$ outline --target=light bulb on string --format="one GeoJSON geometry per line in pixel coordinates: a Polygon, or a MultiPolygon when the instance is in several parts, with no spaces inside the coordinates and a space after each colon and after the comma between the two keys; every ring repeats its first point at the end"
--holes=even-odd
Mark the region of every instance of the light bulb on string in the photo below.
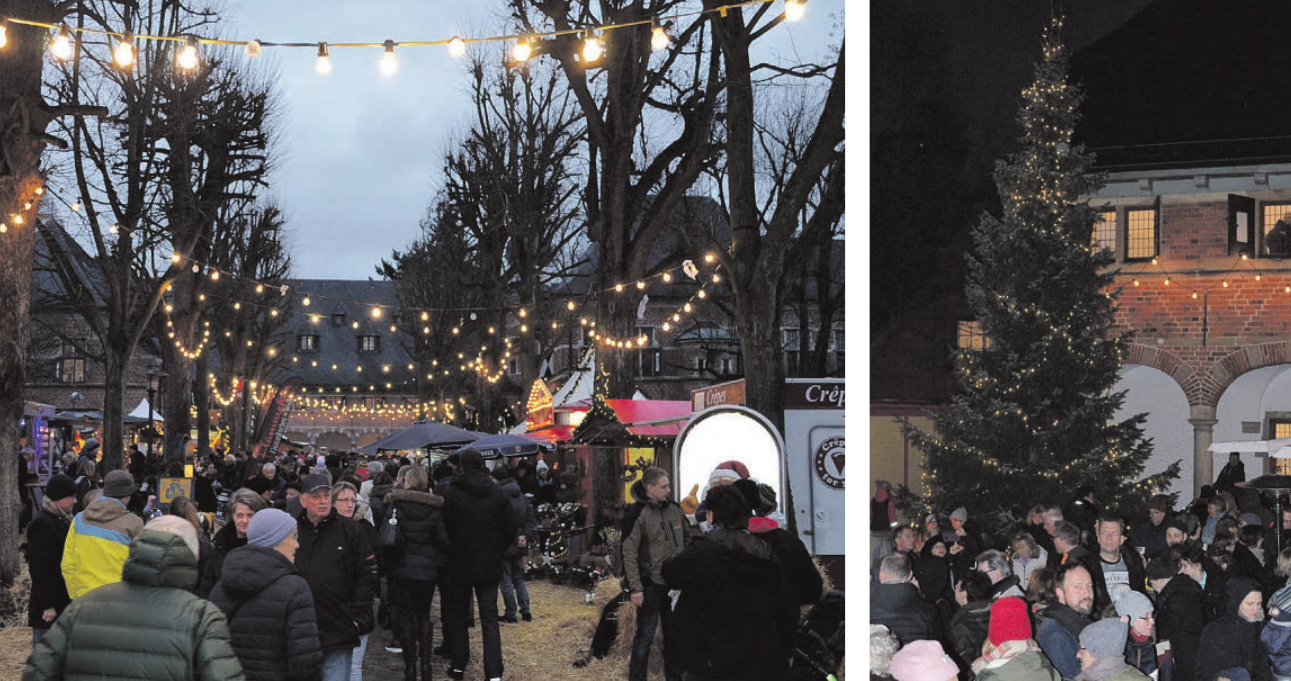
{"type": "Polygon", "coordinates": [[[512,50],[512,56],[515,61],[520,62],[526,62],[532,55],[532,45],[530,39],[526,38],[521,38],[515,45],[512,50]]]}
{"type": "Polygon", "coordinates": [[[453,36],[449,41],[447,47],[449,55],[454,58],[461,58],[466,52],[467,47],[465,42],[460,36],[453,36]]]}
{"type": "Polygon", "coordinates": [[[333,65],[330,56],[328,43],[321,41],[318,45],[317,59],[315,65],[315,71],[320,75],[329,75],[333,70],[333,65]]]}
{"type": "Polygon", "coordinates": [[[784,16],[786,21],[791,22],[795,22],[801,20],[805,14],[805,4],[804,0],[785,0],[784,5],[784,16]]]}
{"type": "Polygon", "coordinates": [[[73,51],[72,40],[68,26],[65,24],[60,27],[59,31],[50,42],[50,52],[52,56],[61,61],[65,61],[71,58],[73,51]]]}
{"type": "Polygon", "coordinates": [[[176,63],[180,68],[190,71],[198,67],[200,61],[198,53],[198,40],[194,37],[190,36],[185,39],[185,45],[180,51],[176,59],[176,63]]]}
{"type": "Polygon", "coordinates": [[[134,38],[132,33],[127,32],[122,35],[113,52],[114,61],[119,68],[128,69],[133,65],[135,58],[134,38]]]}
{"type": "Polygon", "coordinates": [[[387,76],[391,76],[398,70],[398,59],[395,53],[395,41],[388,39],[384,41],[384,52],[380,64],[380,70],[383,75],[387,76]]]}
{"type": "Polygon", "coordinates": [[[0,49],[6,46],[8,41],[7,32],[7,18],[0,18],[0,49]]]}
{"type": "Polygon", "coordinates": [[[603,49],[600,39],[596,33],[591,29],[587,29],[585,32],[583,45],[581,53],[584,62],[595,62],[603,55],[603,49]]]}
{"type": "Polygon", "coordinates": [[[656,23],[652,29],[651,45],[654,50],[659,51],[667,49],[671,43],[671,39],[664,27],[656,23]]]}

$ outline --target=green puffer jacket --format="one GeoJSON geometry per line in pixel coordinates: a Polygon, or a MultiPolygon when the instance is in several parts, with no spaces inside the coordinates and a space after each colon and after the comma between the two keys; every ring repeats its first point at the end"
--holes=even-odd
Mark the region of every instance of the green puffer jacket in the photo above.
{"type": "Polygon", "coordinates": [[[242,669],[233,651],[225,617],[215,605],[190,593],[197,580],[197,559],[178,535],[144,529],[131,544],[121,582],[105,585],[73,601],[31,653],[22,673],[23,681],[58,679],[73,681],[97,679],[201,680],[208,681],[244,680],[242,669]]]}

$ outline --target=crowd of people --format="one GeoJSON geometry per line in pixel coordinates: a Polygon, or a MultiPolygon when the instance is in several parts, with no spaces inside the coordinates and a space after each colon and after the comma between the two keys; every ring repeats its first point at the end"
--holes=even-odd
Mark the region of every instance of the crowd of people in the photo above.
{"type": "MultiPolygon", "coordinates": [[[[93,456],[74,457],[48,480],[27,530],[26,549],[32,582],[28,616],[33,646],[22,679],[68,678],[360,680],[369,639],[381,625],[393,631],[384,648],[403,656],[405,681],[430,680],[433,655],[448,658],[448,677],[462,680],[473,658],[467,628],[480,625],[483,679],[502,679],[504,672],[500,625],[532,621],[534,611],[523,576],[536,527],[535,499],[542,494],[542,463],[497,461],[490,467],[478,450],[467,448],[429,467],[425,461],[289,454],[269,461],[237,454],[203,461],[193,495],[156,503],[156,481],[140,471],[113,470],[100,477],[93,456]],[[441,594],[439,645],[431,607],[436,590],[441,594]]],[[[714,472],[700,508],[686,514],[673,498],[668,473],[657,466],[645,469],[622,524],[625,596],[639,608],[628,679],[643,680],[655,631],[661,627],[668,680],[788,679],[801,605],[815,604],[822,594],[822,578],[801,540],[781,526],[774,490],[751,479],[739,462],[728,462],[714,472]]]]}
{"type": "Polygon", "coordinates": [[[1291,679],[1291,509],[1282,504],[1279,518],[1274,518],[1273,504],[1257,490],[1236,484],[1245,478],[1239,462],[1232,461],[1213,488],[1207,485],[1187,508],[1173,509],[1170,495],[1152,495],[1142,517],[1126,518],[1112,509],[1101,508],[1091,488],[1078,488],[1066,504],[1033,507],[1019,526],[994,545],[986,545],[963,507],[945,516],[930,514],[917,524],[899,523],[889,484],[879,479],[871,503],[871,678],[901,681],[1032,679],[1074,681],[1266,681],[1291,679]]]}

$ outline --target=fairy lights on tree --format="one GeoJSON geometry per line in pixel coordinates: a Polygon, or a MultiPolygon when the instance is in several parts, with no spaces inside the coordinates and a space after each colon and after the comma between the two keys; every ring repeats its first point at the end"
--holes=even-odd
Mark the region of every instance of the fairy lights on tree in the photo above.
{"type": "Polygon", "coordinates": [[[1103,179],[1089,172],[1093,157],[1071,139],[1083,94],[1067,80],[1069,53],[1062,40],[1062,21],[1056,17],[1043,34],[1043,57],[1034,69],[1034,82],[1021,92],[1022,149],[996,165],[995,178],[1002,205],[1001,216],[985,215],[973,230],[974,247],[969,259],[967,298],[988,342],[979,349],[957,351],[954,359],[961,386],[948,411],[930,414],[935,429],[926,432],[910,424],[903,428],[925,455],[923,499],[901,489],[900,499],[905,510],[920,513],[964,507],[996,539],[1018,526],[1031,505],[1064,503],[1079,485],[1090,485],[1103,505],[1130,514],[1179,475],[1179,463],[1143,480],[1136,480],[1152,452],[1151,442],[1143,436],[1144,414],[1114,422],[1125,392],[1113,392],[1127,338],[1110,336],[1118,292],[1106,293],[1113,282],[1111,251],[1089,249],[1098,211],[1083,198],[1092,195],[1103,179]]]}

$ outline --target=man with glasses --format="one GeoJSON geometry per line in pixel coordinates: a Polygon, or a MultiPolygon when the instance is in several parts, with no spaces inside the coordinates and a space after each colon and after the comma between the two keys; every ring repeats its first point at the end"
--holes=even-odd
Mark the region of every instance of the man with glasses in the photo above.
{"type": "Polygon", "coordinates": [[[314,599],[320,644],[323,652],[322,681],[349,681],[354,648],[360,644],[360,637],[371,632],[374,627],[373,599],[377,586],[377,571],[374,551],[363,529],[354,521],[338,514],[332,503],[330,479],[320,474],[310,474],[302,480],[301,511],[297,517],[299,546],[295,558],[296,567],[309,584],[314,599]]]}

